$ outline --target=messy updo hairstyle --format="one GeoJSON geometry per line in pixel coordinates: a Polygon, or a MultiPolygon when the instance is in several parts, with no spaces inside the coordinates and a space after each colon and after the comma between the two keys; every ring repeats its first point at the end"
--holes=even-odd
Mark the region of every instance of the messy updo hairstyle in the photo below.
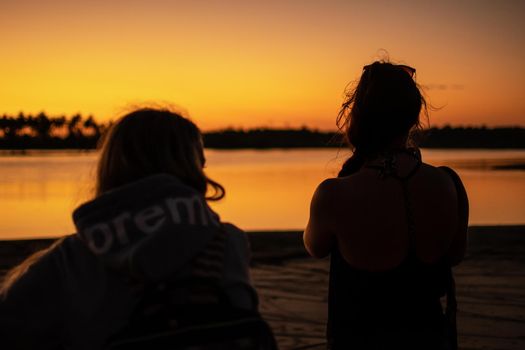
{"type": "Polygon", "coordinates": [[[361,77],[355,87],[348,91],[337,118],[337,125],[343,134],[345,140],[353,151],[353,155],[344,164],[339,176],[347,176],[359,170],[366,159],[373,158],[392,149],[394,144],[406,140],[407,144],[413,142],[410,138],[411,133],[421,127],[420,116],[422,109],[427,113],[426,102],[420,88],[414,80],[415,69],[405,65],[398,65],[383,61],[377,61],[364,67],[361,77]]]}
{"type": "Polygon", "coordinates": [[[205,199],[212,200],[218,200],[224,197],[225,191],[221,185],[207,177],[203,170],[205,160],[204,155],[202,136],[198,128],[193,122],[179,114],[166,109],[142,108],[125,115],[112,125],[102,141],[100,158],[98,164],[96,177],[95,192],[96,196],[115,188],[157,173],[165,173],[173,175],[185,184],[195,189],[205,197],[209,187],[213,192],[205,199]]]}

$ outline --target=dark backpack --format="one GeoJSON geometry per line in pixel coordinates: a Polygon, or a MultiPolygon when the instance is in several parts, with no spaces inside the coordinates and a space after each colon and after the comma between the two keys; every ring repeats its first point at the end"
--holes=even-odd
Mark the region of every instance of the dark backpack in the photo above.
{"type": "MultiPolygon", "coordinates": [[[[139,289],[142,289],[142,296],[130,319],[128,326],[112,337],[107,345],[106,350],[223,350],[277,350],[277,346],[271,329],[256,310],[245,310],[234,307],[220,285],[223,269],[223,260],[226,235],[225,229],[220,231],[200,254],[196,256],[192,262],[192,274],[188,279],[147,283],[141,282],[139,289]]],[[[257,294],[250,286],[244,286],[252,296],[255,305],[259,304],[257,294]]]]}

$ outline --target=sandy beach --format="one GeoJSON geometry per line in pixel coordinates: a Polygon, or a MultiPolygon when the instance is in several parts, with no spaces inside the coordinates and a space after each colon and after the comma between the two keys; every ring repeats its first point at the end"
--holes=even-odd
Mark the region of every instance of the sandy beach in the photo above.
{"type": "MultiPolygon", "coordinates": [[[[459,309],[458,318],[459,341],[460,349],[525,349],[525,226],[498,226],[494,227],[470,227],[469,232],[469,242],[468,255],[462,264],[455,268],[459,309]]],[[[327,315],[327,296],[329,259],[318,260],[307,257],[302,245],[301,232],[249,232],[253,253],[252,277],[260,298],[260,310],[273,329],[281,349],[321,349],[325,347],[325,327],[327,315]]],[[[4,274],[6,270],[34,251],[50,244],[53,240],[28,240],[24,241],[0,241],[0,275],[4,274]]]]}
{"type": "MultiPolygon", "coordinates": [[[[525,349],[525,226],[502,226],[500,227],[470,227],[469,232],[469,245],[467,258],[454,271],[457,283],[459,348],[464,350],[485,349],[525,349]]],[[[251,236],[254,250],[253,278],[261,300],[261,311],[273,328],[281,349],[323,349],[325,345],[325,327],[327,315],[327,292],[329,263],[328,259],[316,260],[301,255],[299,233],[288,233],[288,244],[272,244],[272,248],[263,249],[265,238],[254,234],[251,236]],[[284,251],[274,253],[280,257],[272,261],[270,250],[275,251],[276,247],[286,247],[284,251]],[[290,247],[298,247],[296,252],[290,247]]],[[[278,238],[270,236],[265,239],[271,242],[278,238]]]]}

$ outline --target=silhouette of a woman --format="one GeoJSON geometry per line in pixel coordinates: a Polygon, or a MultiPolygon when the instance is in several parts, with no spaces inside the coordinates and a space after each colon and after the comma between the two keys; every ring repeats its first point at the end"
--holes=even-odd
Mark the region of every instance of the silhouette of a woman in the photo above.
{"type": "Polygon", "coordinates": [[[411,131],[419,127],[421,110],[427,106],[414,77],[415,68],[384,62],[375,62],[364,67],[362,75],[355,89],[348,94],[337,121],[354,153],[345,163],[337,178],[326,180],[319,185],[312,199],[309,222],[304,233],[304,244],[310,255],[320,258],[331,254],[329,294],[329,319],[327,329],[327,340],[331,349],[445,349],[453,345],[455,316],[453,286],[451,267],[458,264],[465,255],[468,218],[468,199],[460,178],[451,168],[433,166],[423,163],[418,149],[409,147],[411,131]],[[449,292],[449,312],[444,314],[439,299],[449,292]]]}

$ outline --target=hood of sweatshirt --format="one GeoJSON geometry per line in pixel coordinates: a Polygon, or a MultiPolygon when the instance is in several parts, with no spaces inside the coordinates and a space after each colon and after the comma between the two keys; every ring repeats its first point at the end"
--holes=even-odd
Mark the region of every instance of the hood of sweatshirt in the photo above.
{"type": "Polygon", "coordinates": [[[143,280],[160,281],[172,275],[188,264],[195,255],[204,249],[221,227],[219,217],[211,210],[202,194],[184,184],[175,177],[167,174],[157,174],[123,186],[107,192],[77,208],[73,213],[73,219],[79,236],[88,249],[112,269],[143,280]]]}

